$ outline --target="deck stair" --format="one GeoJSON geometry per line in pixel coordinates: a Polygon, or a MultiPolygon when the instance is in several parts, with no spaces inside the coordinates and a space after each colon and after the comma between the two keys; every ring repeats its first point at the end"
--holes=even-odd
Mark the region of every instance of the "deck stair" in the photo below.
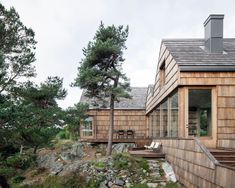
{"type": "Polygon", "coordinates": [[[235,168],[235,150],[230,150],[217,148],[215,149],[209,149],[210,152],[219,163],[223,165],[235,168]]]}

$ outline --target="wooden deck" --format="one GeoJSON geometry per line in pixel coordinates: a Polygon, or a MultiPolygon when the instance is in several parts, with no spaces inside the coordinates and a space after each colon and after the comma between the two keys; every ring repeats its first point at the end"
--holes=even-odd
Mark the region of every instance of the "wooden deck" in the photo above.
{"type": "MultiPolygon", "coordinates": [[[[119,139],[115,138],[113,139],[113,143],[134,143],[139,147],[141,147],[145,145],[149,145],[151,143],[152,139],[148,138],[123,138],[119,139]]],[[[82,142],[98,143],[107,143],[108,141],[107,137],[106,139],[95,139],[89,138],[91,139],[81,139],[82,142]]]]}
{"type": "Polygon", "coordinates": [[[165,158],[165,154],[164,154],[160,152],[154,152],[151,150],[130,150],[129,153],[131,155],[139,157],[148,158],[165,158]]]}

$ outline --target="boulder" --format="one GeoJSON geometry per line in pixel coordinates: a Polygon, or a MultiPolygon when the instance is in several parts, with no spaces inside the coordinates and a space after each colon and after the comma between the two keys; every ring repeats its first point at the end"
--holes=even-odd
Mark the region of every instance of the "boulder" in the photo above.
{"type": "Polygon", "coordinates": [[[177,181],[175,175],[175,174],[172,167],[171,166],[168,162],[164,162],[163,164],[162,162],[162,168],[164,171],[166,175],[167,180],[174,182],[176,182],[177,181]]]}
{"type": "Polygon", "coordinates": [[[128,152],[128,149],[131,148],[135,147],[135,144],[133,143],[119,143],[117,144],[113,144],[112,149],[113,153],[119,153],[128,152]]]}

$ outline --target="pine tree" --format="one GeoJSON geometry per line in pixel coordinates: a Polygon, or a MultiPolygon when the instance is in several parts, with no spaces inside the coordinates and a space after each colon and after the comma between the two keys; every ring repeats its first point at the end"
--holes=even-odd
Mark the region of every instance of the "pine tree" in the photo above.
{"type": "Polygon", "coordinates": [[[10,10],[5,9],[5,8],[0,2],[0,93],[8,91],[17,84],[17,79],[23,77],[25,78],[35,76],[35,68],[32,64],[35,60],[35,55],[34,51],[36,42],[34,38],[34,32],[31,28],[27,28],[20,20],[19,15],[14,8],[10,8],[10,10]]]}
{"type": "Polygon", "coordinates": [[[87,47],[83,49],[84,59],[82,59],[78,68],[78,74],[76,79],[74,85],[86,90],[86,96],[96,99],[103,102],[108,102],[110,110],[109,121],[108,144],[107,151],[107,155],[110,155],[112,151],[113,132],[114,126],[114,103],[118,101],[120,97],[128,98],[132,97],[129,94],[130,89],[130,85],[129,80],[123,72],[122,68],[122,64],[124,61],[123,52],[126,48],[125,42],[126,42],[128,35],[128,27],[125,28],[122,26],[115,27],[114,25],[105,27],[103,23],[101,23],[97,31],[93,40],[88,43],[87,47]]]}

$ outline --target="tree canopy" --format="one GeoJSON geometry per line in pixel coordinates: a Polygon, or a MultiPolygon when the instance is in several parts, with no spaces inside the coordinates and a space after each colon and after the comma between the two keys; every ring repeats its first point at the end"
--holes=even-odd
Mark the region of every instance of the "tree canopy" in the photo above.
{"type": "Polygon", "coordinates": [[[29,147],[34,147],[36,152],[37,147],[42,146],[48,143],[51,138],[56,130],[56,125],[62,126],[64,123],[63,110],[56,104],[56,99],[63,99],[66,95],[66,91],[62,87],[62,79],[55,77],[49,77],[46,81],[39,86],[31,82],[24,83],[21,87],[15,89],[14,93],[17,97],[16,99],[11,101],[7,100],[3,100],[3,102],[0,107],[1,113],[1,118],[2,136],[1,134],[2,143],[9,144],[9,143],[19,147],[19,145],[23,145],[29,147]],[[7,135],[10,134],[10,137],[7,135]]]}
{"type": "Polygon", "coordinates": [[[117,27],[113,25],[105,27],[103,23],[101,23],[92,41],[89,42],[86,48],[83,49],[84,58],[82,59],[78,68],[78,74],[75,80],[74,85],[86,90],[86,96],[93,98],[94,97],[98,100],[109,104],[110,112],[109,140],[108,142],[107,155],[111,154],[112,136],[113,132],[114,116],[113,109],[114,111],[114,102],[117,101],[121,97],[129,98],[130,85],[129,80],[123,71],[122,66],[123,61],[124,63],[123,52],[126,48],[125,42],[126,42],[128,35],[128,27],[119,26],[117,27]]]}
{"type": "Polygon", "coordinates": [[[35,61],[35,48],[36,42],[34,38],[35,34],[31,28],[27,28],[20,20],[19,15],[13,7],[8,10],[0,3],[0,95],[4,91],[8,91],[17,84],[17,80],[18,78],[35,76],[35,68],[32,63],[35,61]]]}

